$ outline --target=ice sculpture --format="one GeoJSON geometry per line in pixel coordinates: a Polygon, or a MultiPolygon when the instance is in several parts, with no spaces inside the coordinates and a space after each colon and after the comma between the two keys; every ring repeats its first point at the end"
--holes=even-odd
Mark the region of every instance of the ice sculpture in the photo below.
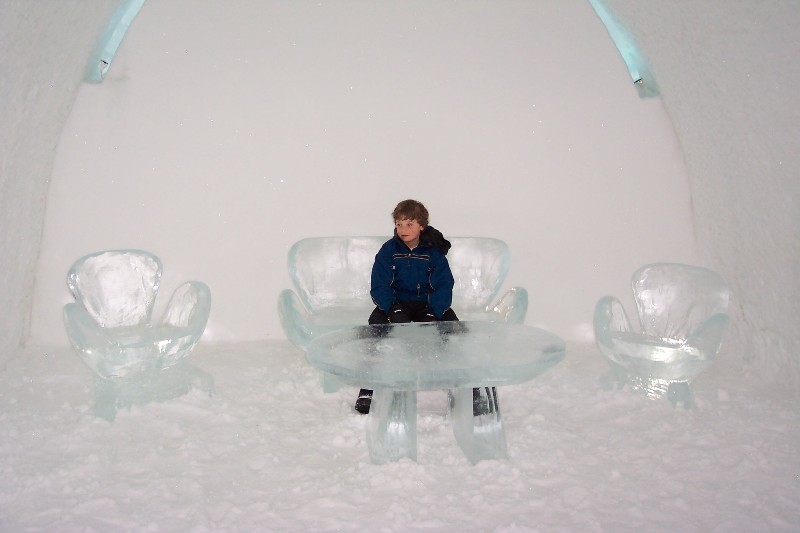
{"type": "Polygon", "coordinates": [[[67,278],[69,288],[75,300],[64,307],[65,324],[70,342],[96,376],[96,413],[112,420],[118,408],[175,398],[195,386],[210,392],[214,380],[200,370],[185,364],[184,360],[203,334],[210,312],[210,290],[204,283],[196,281],[184,283],[175,290],[160,321],[151,324],[151,316],[162,274],[162,264],[156,256],[142,250],[114,250],[94,253],[78,259],[69,270],[67,278]]]}
{"type": "Polygon", "coordinates": [[[406,457],[416,459],[416,390],[453,390],[451,412],[456,440],[469,461],[474,464],[481,460],[507,457],[506,440],[494,387],[521,383],[534,378],[563,359],[565,352],[565,343],[554,334],[525,325],[483,321],[450,323],[419,323],[358,327],[340,330],[314,338],[308,349],[308,358],[312,365],[348,384],[374,390],[367,428],[367,442],[372,462],[378,464],[406,457]],[[480,399],[489,404],[488,414],[473,415],[474,388],[478,388],[480,399]]]}
{"type": "Polygon", "coordinates": [[[670,263],[659,263],[643,266],[632,275],[632,288],[638,311],[642,332],[633,331],[621,302],[611,295],[598,300],[594,315],[594,327],[597,344],[611,364],[611,371],[603,379],[604,384],[620,388],[625,385],[652,398],[667,396],[674,407],[681,404],[686,408],[691,407],[693,401],[690,385],[697,376],[711,364],[720,347],[722,336],[729,320],[727,313],[730,291],[720,276],[712,271],[701,267],[670,263]]]}
{"type": "MultiPolygon", "coordinates": [[[[279,296],[279,314],[284,331],[291,342],[305,349],[316,336],[339,329],[365,324],[374,306],[369,293],[371,270],[376,254],[387,237],[324,237],[299,240],[289,251],[288,266],[295,290],[285,289],[279,296]]],[[[528,302],[527,291],[520,287],[512,288],[493,304],[510,266],[510,253],[507,244],[497,239],[457,237],[450,239],[452,246],[447,257],[455,282],[452,306],[461,320],[480,320],[519,323],[524,321],[528,302]]]]}

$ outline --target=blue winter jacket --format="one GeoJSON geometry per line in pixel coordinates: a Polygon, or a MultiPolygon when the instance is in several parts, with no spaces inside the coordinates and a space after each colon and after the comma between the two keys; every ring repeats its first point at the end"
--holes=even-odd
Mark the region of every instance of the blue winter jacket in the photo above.
{"type": "Polygon", "coordinates": [[[371,297],[378,307],[387,312],[396,301],[419,301],[428,302],[437,319],[441,319],[443,314],[452,305],[452,294],[454,279],[446,258],[436,247],[428,243],[421,243],[411,251],[400,238],[396,236],[383,244],[376,256],[371,275],[371,297]]]}

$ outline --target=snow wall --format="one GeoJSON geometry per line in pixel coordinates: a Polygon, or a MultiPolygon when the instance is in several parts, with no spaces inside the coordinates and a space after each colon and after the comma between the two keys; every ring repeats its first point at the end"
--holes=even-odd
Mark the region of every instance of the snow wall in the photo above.
{"type": "Polygon", "coordinates": [[[0,3],[0,150],[0,304],[3,308],[0,323],[0,369],[28,338],[36,269],[39,256],[46,204],[56,147],[79,88],[91,50],[118,5],[118,0],[76,0],[32,2],[25,0],[6,0],[0,3]]]}
{"type": "Polygon", "coordinates": [[[80,85],[89,50],[116,5],[66,1],[59,7],[7,1],[1,9],[3,93],[16,95],[2,103],[2,228],[3,360],[21,343],[58,344],[66,342],[60,317],[66,268],[79,255],[105,248],[142,247],[161,255],[165,265],[162,304],[173,287],[188,278],[202,279],[212,286],[214,302],[208,340],[282,338],[275,309],[278,290],[290,286],[284,259],[291,243],[304,236],[390,233],[389,211],[400,198],[415,197],[429,205],[433,224],[451,235],[487,235],[508,240],[514,257],[507,285],[523,285],[532,293],[527,323],[546,327],[570,340],[587,340],[594,301],[605,293],[617,294],[630,306],[627,281],[631,271],[644,262],[667,260],[702,263],[722,273],[734,290],[733,324],[724,351],[729,364],[750,363],[774,376],[792,376],[797,354],[797,188],[789,179],[797,164],[797,114],[789,98],[799,72],[790,54],[798,38],[798,12],[789,0],[755,8],[744,2],[676,3],[608,1],[634,34],[651,60],[663,98],[639,100],[607,33],[585,1],[566,2],[380,6],[294,4],[148,3],[134,22],[104,83],[80,85]]]}

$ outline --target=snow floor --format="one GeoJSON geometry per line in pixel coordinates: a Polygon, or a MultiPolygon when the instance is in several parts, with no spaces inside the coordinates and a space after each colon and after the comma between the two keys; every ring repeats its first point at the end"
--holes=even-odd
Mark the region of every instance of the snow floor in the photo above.
{"type": "Polygon", "coordinates": [[[666,400],[653,402],[628,391],[602,391],[597,382],[607,365],[594,346],[569,346],[565,360],[532,382],[498,389],[511,459],[470,465],[460,452],[445,414],[445,394],[439,391],[419,393],[418,458],[380,466],[370,464],[365,439],[366,418],[351,411],[357,390],[348,387],[330,395],[322,392],[316,372],[287,341],[227,344],[201,343],[191,357],[192,364],[215,376],[215,394],[193,391],[179,399],[120,412],[112,424],[93,415],[93,376],[72,351],[29,348],[10,361],[0,376],[0,531],[492,531],[508,533],[539,531],[800,531],[800,417],[795,399],[768,387],[742,387],[747,377],[712,367],[695,382],[695,408],[674,410],[666,400]]]}

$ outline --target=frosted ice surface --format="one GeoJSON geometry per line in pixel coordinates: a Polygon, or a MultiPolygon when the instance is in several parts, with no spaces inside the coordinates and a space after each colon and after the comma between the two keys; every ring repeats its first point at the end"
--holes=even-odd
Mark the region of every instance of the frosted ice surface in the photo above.
{"type": "Polygon", "coordinates": [[[403,457],[416,458],[416,390],[454,389],[453,418],[455,436],[465,455],[473,463],[486,459],[506,457],[506,443],[496,396],[491,387],[526,382],[564,359],[565,343],[552,333],[523,325],[484,321],[480,322],[449,322],[362,326],[334,332],[315,339],[308,348],[308,358],[312,365],[350,385],[374,389],[367,439],[372,462],[381,463],[403,457]],[[473,388],[479,388],[487,404],[494,407],[485,415],[473,416],[473,388]]]}
{"type": "Polygon", "coordinates": [[[500,412],[496,389],[492,387],[481,387],[477,388],[459,387],[452,394],[452,403],[449,407],[455,437],[464,454],[473,465],[483,459],[497,459],[508,458],[507,445],[500,412]],[[484,402],[490,407],[484,412],[477,415],[473,409],[473,405],[476,399],[484,402]]]}
{"type": "Polygon", "coordinates": [[[211,394],[214,388],[214,381],[211,375],[190,364],[185,359],[168,368],[142,372],[130,378],[116,379],[105,379],[95,375],[95,399],[94,414],[110,421],[114,420],[117,412],[122,409],[145,405],[154,402],[161,402],[180,397],[195,389],[211,394]]]}
{"type": "Polygon", "coordinates": [[[720,347],[722,336],[729,320],[727,313],[730,291],[720,276],[709,269],[695,266],[669,263],[645,265],[632,275],[632,288],[640,323],[640,332],[634,331],[620,301],[611,295],[600,299],[595,308],[594,327],[598,346],[611,362],[612,369],[604,379],[607,385],[628,386],[652,398],[667,397],[675,405],[682,404],[687,408],[692,405],[691,382],[711,364],[720,347]]]}
{"type": "Polygon", "coordinates": [[[396,324],[384,326],[361,326],[329,334],[316,339],[309,347],[308,358],[313,365],[349,384],[369,388],[387,388],[397,390],[434,390],[468,386],[472,387],[517,384],[532,379],[561,360],[564,356],[565,344],[559,337],[546,331],[528,326],[486,322],[438,322],[425,323],[396,324]]]}
{"type": "Polygon", "coordinates": [[[149,321],[162,276],[162,265],[158,258],[146,252],[126,251],[110,251],[90,255],[77,260],[70,269],[67,280],[70,291],[75,299],[79,303],[92,320],[102,327],[113,327],[138,326],[149,321]]]}
{"type": "Polygon", "coordinates": [[[366,439],[370,454],[371,461],[375,464],[381,464],[403,458],[417,459],[416,438],[417,433],[416,428],[417,398],[415,393],[411,391],[396,391],[388,389],[379,389],[374,392],[367,427],[366,439]]]}
{"type": "MultiPolygon", "coordinates": [[[[369,294],[371,271],[375,256],[387,237],[323,237],[304,239],[294,244],[288,254],[288,269],[295,289],[281,292],[278,305],[282,326],[288,338],[296,345],[306,348],[313,338],[335,330],[365,324],[374,305],[369,294]]],[[[517,286],[506,292],[499,300],[495,300],[510,266],[510,253],[507,245],[498,239],[486,238],[450,237],[452,245],[447,257],[455,282],[452,307],[462,320],[481,320],[523,323],[527,309],[527,291],[517,286]]]]}
{"type": "MultiPolygon", "coordinates": [[[[121,405],[130,405],[164,397],[168,392],[183,390],[177,383],[190,383],[199,371],[178,363],[188,355],[203,334],[210,312],[210,290],[204,283],[196,281],[184,283],[175,290],[160,321],[152,323],[151,316],[161,277],[162,267],[158,258],[147,252],[136,250],[116,250],[95,253],[78,259],[68,271],[68,285],[76,302],[65,305],[64,312],[67,333],[71,343],[83,360],[98,376],[98,405],[107,401],[121,405]],[[111,390],[117,391],[112,396],[129,398],[121,402],[109,400],[111,390]],[[172,367],[177,369],[167,374],[159,375],[172,367]],[[120,381],[113,385],[104,381],[120,381]],[[158,391],[159,383],[164,386],[158,391]]],[[[208,380],[204,376],[200,381],[208,388],[208,380]]]]}

